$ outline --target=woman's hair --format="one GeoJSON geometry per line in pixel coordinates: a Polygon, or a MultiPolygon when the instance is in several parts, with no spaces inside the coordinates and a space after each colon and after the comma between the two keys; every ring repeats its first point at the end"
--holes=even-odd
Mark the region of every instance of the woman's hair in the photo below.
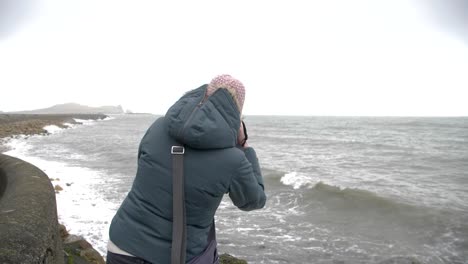
{"type": "Polygon", "coordinates": [[[224,75],[219,75],[212,79],[208,85],[206,97],[211,96],[216,90],[220,88],[224,88],[228,90],[232,96],[240,112],[242,112],[242,110],[245,98],[245,88],[243,84],[238,80],[227,74],[222,74],[224,75]]]}

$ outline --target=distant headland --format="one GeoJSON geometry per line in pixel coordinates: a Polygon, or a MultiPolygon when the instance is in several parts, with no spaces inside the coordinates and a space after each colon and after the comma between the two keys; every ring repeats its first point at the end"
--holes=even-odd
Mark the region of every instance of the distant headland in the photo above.
{"type": "Polygon", "coordinates": [[[108,106],[92,107],[79,104],[75,103],[66,103],[64,104],[59,104],[46,108],[33,110],[10,112],[7,113],[12,114],[124,114],[125,112],[121,105],[113,106],[108,106]]]}

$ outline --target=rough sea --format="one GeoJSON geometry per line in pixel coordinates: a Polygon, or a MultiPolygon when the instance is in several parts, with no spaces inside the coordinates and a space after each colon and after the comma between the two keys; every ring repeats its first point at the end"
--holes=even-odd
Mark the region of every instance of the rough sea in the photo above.
{"type": "MultiPolygon", "coordinates": [[[[256,149],[262,167],[268,200],[264,210],[244,212],[234,207],[226,194],[216,216],[219,252],[226,252],[254,263],[374,263],[399,257],[406,260],[417,260],[422,263],[468,263],[468,118],[340,117],[303,117],[247,116],[245,121],[249,134],[249,144],[256,149]]],[[[60,185],[64,190],[57,194],[59,220],[67,226],[70,232],[84,236],[104,255],[106,251],[109,223],[131,186],[136,170],[136,160],[138,144],[145,131],[157,117],[152,115],[117,115],[103,121],[83,121],[84,125],[74,125],[67,129],[48,126],[48,136],[19,137],[6,142],[10,149],[6,154],[21,158],[34,164],[47,173],[54,185],[60,185]]]]}

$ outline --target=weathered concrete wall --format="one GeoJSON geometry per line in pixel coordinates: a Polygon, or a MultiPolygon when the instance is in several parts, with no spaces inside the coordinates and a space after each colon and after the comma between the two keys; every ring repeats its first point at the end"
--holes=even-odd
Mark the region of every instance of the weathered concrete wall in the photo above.
{"type": "Polygon", "coordinates": [[[64,259],[61,240],[59,234],[55,194],[53,187],[47,175],[39,169],[31,164],[15,158],[6,155],[0,154],[0,263],[41,263],[54,264],[58,263],[62,264],[64,259]]]}

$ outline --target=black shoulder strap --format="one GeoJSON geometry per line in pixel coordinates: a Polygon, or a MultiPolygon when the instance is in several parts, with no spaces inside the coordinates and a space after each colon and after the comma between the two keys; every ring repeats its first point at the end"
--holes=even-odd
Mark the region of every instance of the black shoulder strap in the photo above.
{"type": "Polygon", "coordinates": [[[172,156],[173,186],[173,224],[172,239],[171,260],[171,264],[185,264],[186,252],[186,228],[185,205],[184,179],[183,170],[183,157],[185,150],[183,146],[172,146],[171,151],[172,156]]]}
{"type": "MultiPolygon", "coordinates": [[[[173,222],[172,239],[171,260],[171,264],[185,264],[186,254],[186,226],[185,203],[184,178],[183,157],[186,149],[182,146],[172,146],[171,150],[172,158],[173,184],[173,222]]],[[[215,221],[213,220],[208,237],[208,243],[216,238],[215,221]]]]}

